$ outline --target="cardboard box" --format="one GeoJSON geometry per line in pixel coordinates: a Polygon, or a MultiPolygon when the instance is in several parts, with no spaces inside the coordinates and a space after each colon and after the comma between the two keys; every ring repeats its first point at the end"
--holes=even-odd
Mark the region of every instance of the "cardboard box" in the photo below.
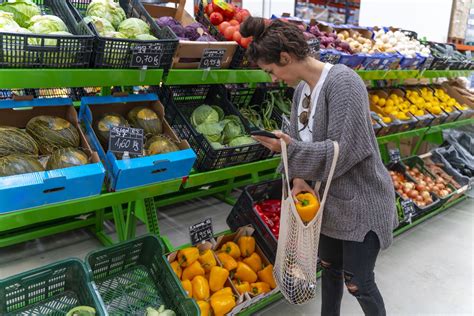
{"type": "MultiPolygon", "coordinates": [[[[172,68],[181,69],[194,69],[199,68],[201,59],[206,49],[224,49],[225,51],[221,61],[222,63],[221,68],[225,69],[229,67],[238,45],[235,41],[217,42],[201,42],[181,40],[180,39],[179,44],[173,59],[172,68]]],[[[143,3],[143,5],[146,10],[154,19],[165,16],[169,16],[173,17],[180,22],[184,27],[195,22],[195,21],[184,9],[184,0],[167,1],[175,3],[175,8],[167,7],[162,5],[143,3]]]]}
{"type": "Polygon", "coordinates": [[[105,174],[105,170],[97,154],[90,146],[78,123],[77,113],[72,104],[72,100],[68,98],[52,98],[50,99],[38,99],[21,101],[9,100],[0,102],[0,125],[14,126],[23,129],[31,118],[41,115],[57,116],[67,120],[75,126],[79,132],[81,143],[81,148],[89,157],[89,164],[81,166],[3,177],[0,178],[0,213],[42,206],[48,204],[83,198],[100,194],[105,174]]]}
{"type": "Polygon", "coordinates": [[[186,140],[180,140],[176,135],[164,118],[164,109],[162,104],[158,100],[157,94],[142,94],[142,95],[95,97],[88,97],[82,98],[80,112],[80,119],[85,125],[87,133],[98,152],[107,169],[107,177],[110,190],[115,191],[121,190],[133,187],[141,186],[174,179],[182,178],[188,176],[197,157],[186,140]],[[163,133],[177,143],[180,150],[175,152],[161,154],[149,156],[119,160],[114,154],[103,147],[95,133],[93,126],[105,113],[113,112],[121,115],[126,118],[129,111],[135,106],[146,106],[154,110],[163,121],[163,133]]]}

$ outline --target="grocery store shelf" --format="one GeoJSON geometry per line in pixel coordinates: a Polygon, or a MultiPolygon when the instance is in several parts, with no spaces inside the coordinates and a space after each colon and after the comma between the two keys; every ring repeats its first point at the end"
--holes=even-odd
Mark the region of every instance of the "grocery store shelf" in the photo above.
{"type": "Polygon", "coordinates": [[[80,87],[123,86],[146,85],[159,85],[162,79],[163,73],[163,69],[137,70],[96,69],[0,69],[0,88],[5,89],[38,88],[73,87],[80,87]]]}
{"type": "Polygon", "coordinates": [[[367,80],[381,80],[398,79],[423,78],[431,78],[444,77],[448,78],[469,76],[472,70],[424,70],[420,71],[416,70],[378,70],[374,71],[368,70],[360,70],[355,71],[360,75],[362,79],[367,80]]]}
{"type": "Polygon", "coordinates": [[[205,84],[215,84],[238,83],[247,83],[268,82],[272,81],[269,75],[263,71],[259,70],[203,70],[197,69],[191,70],[171,69],[164,81],[165,84],[170,85],[182,85],[205,84]]]}

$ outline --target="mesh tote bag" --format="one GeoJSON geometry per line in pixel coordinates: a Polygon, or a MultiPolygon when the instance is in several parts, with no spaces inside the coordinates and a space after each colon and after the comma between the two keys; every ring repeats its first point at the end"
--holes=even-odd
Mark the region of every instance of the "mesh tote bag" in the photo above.
{"type": "MultiPolygon", "coordinates": [[[[305,304],[316,296],[317,266],[318,247],[322,221],[323,212],[327,196],[334,173],[339,153],[339,146],[337,142],[333,142],[334,146],[334,154],[328,178],[323,195],[322,200],[318,196],[318,200],[321,201],[319,210],[314,218],[306,224],[302,221],[296,209],[295,203],[291,191],[288,173],[288,158],[286,144],[283,140],[281,147],[282,147],[281,158],[284,166],[282,203],[281,207],[280,226],[280,232],[274,270],[274,276],[280,290],[286,299],[292,304],[305,304]]],[[[315,191],[317,195],[322,182],[318,182],[315,186],[315,191]]]]}

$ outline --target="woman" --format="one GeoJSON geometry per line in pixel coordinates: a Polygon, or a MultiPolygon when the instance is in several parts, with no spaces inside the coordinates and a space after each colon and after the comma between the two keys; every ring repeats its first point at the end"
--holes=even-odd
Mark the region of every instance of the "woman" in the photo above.
{"type": "MultiPolygon", "coordinates": [[[[296,26],[278,19],[267,25],[262,18],[249,18],[241,25],[240,32],[244,37],[253,36],[253,41],[248,50],[248,58],[257,63],[259,67],[271,75],[272,79],[284,81],[287,85],[296,87],[291,111],[289,135],[275,131],[278,138],[283,139],[288,146],[289,176],[292,182],[292,193],[295,197],[300,192],[314,192],[311,184],[317,181],[326,181],[333,158],[333,141],[338,141],[340,152],[334,177],[325,206],[319,248],[319,255],[323,269],[322,278],[322,315],[339,315],[344,283],[350,293],[356,297],[366,315],[386,315],[384,302],[374,280],[374,267],[379,250],[387,248],[392,242],[392,231],[398,224],[396,212],[394,188],[388,173],[381,160],[370,118],[367,90],[363,82],[355,72],[343,65],[331,65],[318,61],[309,55],[309,49],[301,31],[296,26]]],[[[254,138],[273,151],[281,152],[280,140],[256,135],[254,138]]]]}

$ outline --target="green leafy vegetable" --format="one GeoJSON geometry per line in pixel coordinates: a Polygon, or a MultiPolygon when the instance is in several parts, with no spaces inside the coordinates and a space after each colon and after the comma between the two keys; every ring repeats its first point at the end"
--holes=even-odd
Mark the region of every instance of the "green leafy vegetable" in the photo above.
{"type": "Polygon", "coordinates": [[[34,33],[39,34],[48,34],[54,32],[67,32],[68,30],[66,25],[59,17],[52,15],[36,15],[31,18],[29,22],[29,30],[34,33]]]}
{"type": "Polygon", "coordinates": [[[12,13],[15,21],[22,27],[28,27],[28,22],[33,16],[41,14],[40,8],[36,4],[30,0],[9,0],[0,4],[0,11],[8,12],[12,13]]]}
{"type": "Polygon", "coordinates": [[[112,0],[94,0],[87,6],[86,16],[94,16],[103,18],[109,21],[115,28],[119,27],[120,23],[126,19],[126,15],[124,10],[121,7],[119,3],[112,0]]]}
{"type": "Polygon", "coordinates": [[[118,30],[120,32],[127,36],[127,37],[132,39],[141,34],[150,34],[150,28],[148,24],[142,20],[137,18],[129,18],[120,23],[118,30]]]}
{"type": "Polygon", "coordinates": [[[215,109],[208,105],[203,104],[194,110],[191,116],[191,122],[194,127],[196,127],[204,123],[215,123],[219,122],[219,114],[215,109]]]}

